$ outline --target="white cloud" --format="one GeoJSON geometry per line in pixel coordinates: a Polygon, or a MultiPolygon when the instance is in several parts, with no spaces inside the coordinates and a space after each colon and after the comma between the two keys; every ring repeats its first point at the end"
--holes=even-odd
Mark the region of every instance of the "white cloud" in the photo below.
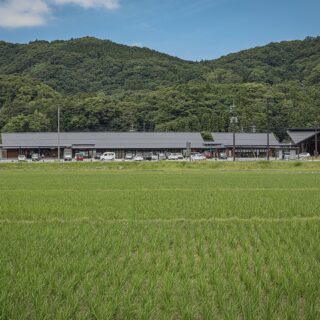
{"type": "Polygon", "coordinates": [[[120,0],[0,0],[0,27],[7,27],[11,28],[28,27],[39,26],[44,25],[51,16],[54,5],[60,5],[71,4],[80,6],[84,8],[91,8],[100,7],[109,10],[114,10],[120,7],[120,0]]]}
{"type": "Polygon", "coordinates": [[[53,0],[54,3],[59,4],[73,4],[81,6],[85,8],[102,7],[103,7],[109,10],[113,10],[119,8],[119,0],[53,0]]]}
{"type": "Polygon", "coordinates": [[[42,0],[10,0],[8,1],[0,2],[0,26],[5,27],[29,27],[42,25],[46,23],[46,19],[50,11],[50,9],[46,3],[42,0]]]}

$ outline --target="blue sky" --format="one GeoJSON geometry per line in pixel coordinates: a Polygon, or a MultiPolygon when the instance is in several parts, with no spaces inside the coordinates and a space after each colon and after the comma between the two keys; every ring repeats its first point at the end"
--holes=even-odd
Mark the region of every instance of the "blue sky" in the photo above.
{"type": "Polygon", "coordinates": [[[58,39],[66,39],[87,36],[93,36],[103,39],[108,39],[123,44],[144,46],[185,59],[191,60],[212,59],[226,54],[276,41],[299,39],[303,39],[307,36],[315,36],[320,35],[320,0],[199,0],[195,1],[189,0],[0,0],[0,40],[25,43],[37,39],[53,40],[58,39]]]}

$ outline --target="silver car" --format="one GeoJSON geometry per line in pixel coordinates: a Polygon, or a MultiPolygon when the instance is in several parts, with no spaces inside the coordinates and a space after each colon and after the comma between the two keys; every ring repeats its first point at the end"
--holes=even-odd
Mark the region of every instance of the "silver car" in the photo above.
{"type": "Polygon", "coordinates": [[[133,154],[131,153],[126,153],[125,158],[125,160],[133,160],[133,154]]]}
{"type": "Polygon", "coordinates": [[[40,155],[37,153],[33,153],[32,156],[32,161],[40,161],[40,155]]]}
{"type": "Polygon", "coordinates": [[[139,154],[135,155],[136,156],[132,159],[135,161],[143,161],[144,159],[143,155],[139,154]]]}
{"type": "Polygon", "coordinates": [[[166,153],[159,153],[158,155],[158,159],[161,160],[166,160],[167,158],[165,154],[166,153]]]}
{"type": "Polygon", "coordinates": [[[311,156],[310,153],[306,152],[302,152],[304,153],[300,153],[298,157],[300,158],[298,159],[305,160],[310,159],[311,156]]]}
{"type": "Polygon", "coordinates": [[[151,160],[154,161],[160,160],[159,159],[158,155],[154,154],[151,155],[151,160]]]}
{"type": "Polygon", "coordinates": [[[27,160],[25,155],[19,155],[18,157],[18,161],[26,161],[27,160]]]}

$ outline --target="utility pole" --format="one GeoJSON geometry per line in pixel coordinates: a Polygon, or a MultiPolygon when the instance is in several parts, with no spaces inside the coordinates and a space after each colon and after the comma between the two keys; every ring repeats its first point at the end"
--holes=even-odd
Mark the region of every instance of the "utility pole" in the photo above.
{"type": "Polygon", "coordinates": [[[267,98],[267,159],[269,162],[270,158],[270,129],[269,108],[269,102],[267,98]]]}
{"type": "Polygon", "coordinates": [[[237,160],[236,159],[236,131],[235,133],[236,128],[235,127],[237,123],[238,125],[238,117],[234,115],[234,111],[235,107],[234,101],[233,100],[233,104],[230,108],[231,117],[230,120],[230,124],[232,125],[233,133],[233,161],[237,160]]]}
{"type": "Polygon", "coordinates": [[[267,138],[267,159],[269,162],[270,158],[270,136],[269,129],[268,127],[267,138]]]}
{"type": "Polygon", "coordinates": [[[187,159],[188,157],[190,162],[191,160],[191,142],[187,142],[186,145],[186,153],[187,159]]]}
{"type": "Polygon", "coordinates": [[[237,160],[236,159],[236,155],[235,150],[236,152],[235,139],[235,128],[233,131],[233,161],[237,160]]]}
{"type": "Polygon", "coordinates": [[[58,160],[60,163],[60,105],[58,108],[58,160]]]}
{"type": "Polygon", "coordinates": [[[315,134],[315,146],[314,155],[317,159],[318,155],[318,128],[316,123],[315,134]]]}

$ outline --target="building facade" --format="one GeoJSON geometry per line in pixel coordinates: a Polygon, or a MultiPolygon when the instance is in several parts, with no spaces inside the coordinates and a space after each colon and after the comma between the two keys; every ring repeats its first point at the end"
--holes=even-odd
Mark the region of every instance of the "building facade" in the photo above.
{"type": "MultiPolygon", "coordinates": [[[[174,152],[186,154],[187,144],[191,144],[191,152],[198,152],[211,151],[216,158],[220,153],[225,152],[229,157],[233,156],[233,133],[213,132],[211,141],[204,141],[200,133],[192,132],[96,132],[60,133],[53,132],[49,133],[2,133],[2,158],[13,159],[17,158],[19,154],[23,154],[30,159],[33,153],[37,153],[47,158],[58,158],[58,150],[60,147],[60,158],[62,158],[66,150],[71,153],[73,157],[77,153],[81,153],[84,157],[89,158],[95,157],[96,153],[102,153],[106,151],[115,152],[118,159],[124,158],[126,153],[169,153],[174,152]]],[[[267,154],[267,133],[235,133],[235,149],[237,158],[265,158],[267,154]]],[[[269,155],[272,157],[277,157],[279,152],[284,146],[278,142],[273,133],[269,133],[269,155]]]]}
{"type": "Polygon", "coordinates": [[[312,128],[308,129],[298,128],[292,128],[294,129],[289,129],[287,132],[291,140],[291,143],[297,147],[299,153],[307,152],[311,154],[310,155],[314,156],[317,149],[319,155],[320,147],[320,143],[319,139],[320,139],[319,129],[312,128]]]}
{"type": "MultiPolygon", "coordinates": [[[[235,133],[235,156],[238,158],[266,158],[268,151],[268,133],[235,133]]],[[[214,132],[212,134],[214,145],[215,143],[216,152],[225,152],[229,157],[233,156],[233,132],[214,132]]],[[[276,158],[280,157],[279,154],[284,147],[284,145],[279,143],[274,134],[270,132],[269,137],[269,156],[276,158]]]]}
{"type": "Polygon", "coordinates": [[[4,158],[17,158],[19,154],[24,154],[29,159],[33,153],[37,153],[47,158],[57,158],[60,145],[60,156],[62,159],[65,149],[71,150],[73,157],[76,153],[80,153],[85,157],[90,158],[94,157],[97,152],[102,153],[106,151],[115,152],[117,158],[124,158],[125,154],[129,152],[133,154],[147,152],[157,153],[166,152],[184,152],[187,147],[187,143],[191,143],[191,151],[202,151],[207,149],[202,138],[200,133],[162,132],[164,133],[142,132],[81,132],[77,133],[3,133],[2,136],[4,158]]]}

